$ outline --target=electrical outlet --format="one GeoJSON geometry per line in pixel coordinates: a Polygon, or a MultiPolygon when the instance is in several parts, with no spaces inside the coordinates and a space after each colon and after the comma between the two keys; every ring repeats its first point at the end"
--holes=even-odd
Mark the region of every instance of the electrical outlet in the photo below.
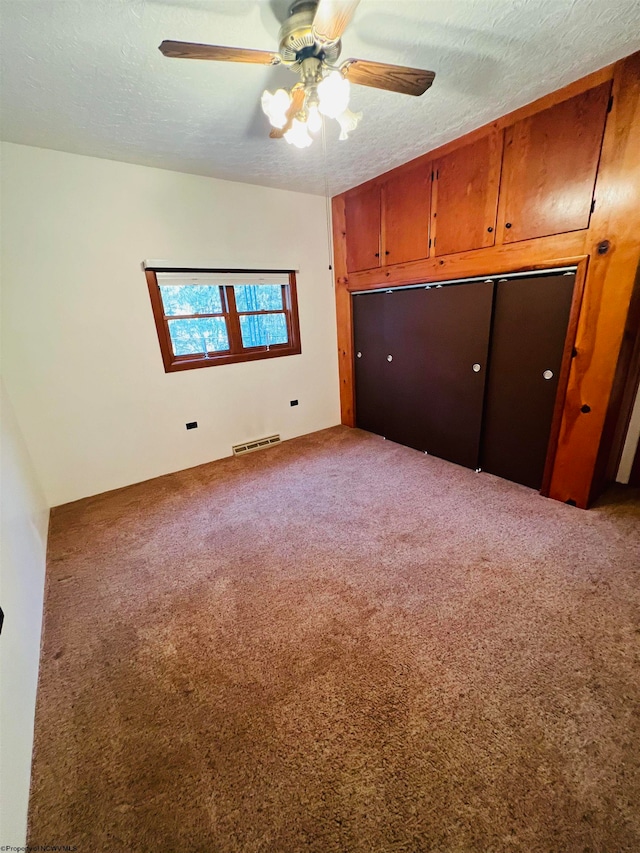
{"type": "Polygon", "coordinates": [[[299,403],[297,399],[295,400],[291,400],[290,402],[290,406],[298,406],[299,403]]]}
{"type": "Polygon", "coordinates": [[[196,429],[198,426],[197,420],[193,422],[190,422],[186,423],[186,428],[187,430],[196,429]]]}

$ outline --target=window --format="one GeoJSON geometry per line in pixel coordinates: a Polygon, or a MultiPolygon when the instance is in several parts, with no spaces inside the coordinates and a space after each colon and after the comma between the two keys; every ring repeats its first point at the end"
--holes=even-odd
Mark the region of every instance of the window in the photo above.
{"type": "Polygon", "coordinates": [[[166,372],[297,354],[301,352],[297,304],[295,272],[291,271],[244,271],[165,269],[146,268],[146,276],[163,359],[166,372]]]}

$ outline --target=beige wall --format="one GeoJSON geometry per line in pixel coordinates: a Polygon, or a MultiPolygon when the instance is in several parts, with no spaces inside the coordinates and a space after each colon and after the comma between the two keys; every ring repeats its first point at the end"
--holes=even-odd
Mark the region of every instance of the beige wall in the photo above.
{"type": "Polygon", "coordinates": [[[335,313],[324,198],[3,143],[2,197],[3,227],[2,269],[5,293],[4,374],[17,418],[50,506],[59,504],[229,455],[233,444],[278,432],[285,439],[339,423],[335,313]],[[141,261],[150,258],[237,268],[297,268],[302,347],[301,356],[164,374],[141,261]],[[185,422],[197,420],[200,428],[186,432],[185,422]],[[299,399],[299,407],[289,407],[290,399],[299,399]]]}
{"type": "Polygon", "coordinates": [[[0,844],[19,846],[25,844],[35,705],[39,659],[45,567],[46,541],[49,512],[14,417],[10,402],[3,387],[0,391],[1,436],[0,473],[1,479],[0,502],[0,603],[5,615],[0,648],[0,844]]]}
{"type": "Polygon", "coordinates": [[[640,389],[636,395],[635,403],[633,409],[630,422],[628,428],[622,455],[616,479],[620,483],[628,483],[636,452],[640,439],[640,389]]]}

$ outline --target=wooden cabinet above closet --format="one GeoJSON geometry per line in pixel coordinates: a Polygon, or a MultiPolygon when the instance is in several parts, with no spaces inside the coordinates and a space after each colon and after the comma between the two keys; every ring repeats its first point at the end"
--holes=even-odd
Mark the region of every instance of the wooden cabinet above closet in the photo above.
{"type": "Polygon", "coordinates": [[[429,257],[429,237],[431,198],[431,163],[419,163],[398,168],[380,180],[372,181],[345,194],[345,206],[347,241],[347,268],[350,273],[429,257]]]}
{"type": "Polygon", "coordinates": [[[349,192],[345,198],[345,207],[347,242],[347,268],[349,272],[371,269],[380,266],[381,209],[379,184],[370,183],[349,192]]]}
{"type": "Polygon", "coordinates": [[[603,83],[507,125],[499,122],[488,128],[486,133],[459,147],[445,147],[445,153],[434,159],[425,155],[345,193],[347,273],[352,273],[449,255],[580,230],[588,228],[594,202],[594,188],[611,95],[611,80],[603,83]]]}
{"type": "Polygon", "coordinates": [[[611,88],[610,81],[519,121],[505,129],[505,147],[500,192],[500,206],[498,222],[498,242],[508,243],[588,228],[592,209],[593,195],[611,88]]]}
{"type": "Polygon", "coordinates": [[[382,184],[382,247],[384,264],[397,264],[427,258],[429,254],[432,170],[431,163],[419,163],[406,167],[402,167],[389,175],[382,184]]]}
{"type": "Polygon", "coordinates": [[[502,155],[503,131],[497,131],[455,150],[435,161],[433,165],[434,175],[432,235],[435,255],[445,255],[494,245],[502,155]]]}

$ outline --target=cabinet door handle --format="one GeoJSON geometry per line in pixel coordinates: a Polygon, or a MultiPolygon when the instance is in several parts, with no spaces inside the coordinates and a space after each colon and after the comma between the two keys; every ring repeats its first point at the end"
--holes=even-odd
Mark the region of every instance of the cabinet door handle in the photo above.
{"type": "Polygon", "coordinates": [[[379,253],[377,253],[379,252],[375,253],[375,257],[377,258],[379,257],[379,253]]]}
{"type": "Polygon", "coordinates": [[[361,358],[362,357],[362,353],[363,352],[359,351],[357,353],[357,358],[361,358]]]}
{"type": "Polygon", "coordinates": [[[391,253],[387,250],[385,252],[386,257],[387,256],[391,253]]]}
{"type": "Polygon", "coordinates": [[[512,227],[512,223],[508,222],[506,222],[505,225],[506,228],[509,229],[512,227]]]}
{"type": "Polygon", "coordinates": [[[392,362],[393,358],[393,356],[389,354],[387,357],[387,361],[389,362],[392,362]]]}
{"type": "Polygon", "coordinates": [[[491,233],[492,233],[494,229],[493,228],[492,226],[489,226],[487,229],[488,232],[491,233]]]}
{"type": "Polygon", "coordinates": [[[481,368],[481,365],[478,363],[474,363],[472,366],[472,370],[477,373],[480,372],[481,368]]]}

